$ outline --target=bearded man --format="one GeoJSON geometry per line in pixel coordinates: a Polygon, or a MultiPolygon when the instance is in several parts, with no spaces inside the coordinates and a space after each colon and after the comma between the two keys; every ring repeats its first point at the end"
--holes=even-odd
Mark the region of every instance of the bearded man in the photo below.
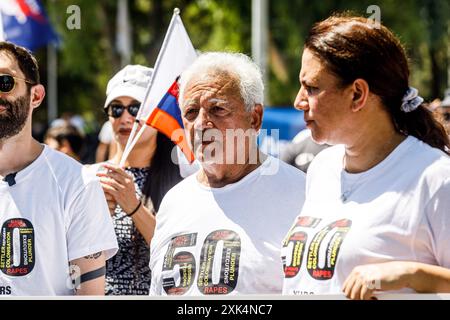
{"type": "Polygon", "coordinates": [[[105,260],[114,255],[117,250],[117,242],[101,186],[94,176],[90,176],[81,164],[61,153],[53,150],[33,139],[31,132],[32,113],[43,101],[45,94],[45,88],[40,82],[37,60],[26,49],[8,42],[0,42],[0,256],[0,294],[27,296],[34,295],[42,296],[79,294],[92,295],[104,295],[105,260]]]}

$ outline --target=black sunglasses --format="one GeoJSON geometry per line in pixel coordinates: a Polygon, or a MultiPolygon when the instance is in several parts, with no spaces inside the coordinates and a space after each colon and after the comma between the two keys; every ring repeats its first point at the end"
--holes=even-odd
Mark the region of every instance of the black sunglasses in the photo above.
{"type": "Polygon", "coordinates": [[[36,84],[28,80],[12,76],[13,75],[5,74],[0,74],[0,92],[3,93],[8,93],[12,91],[15,87],[16,83],[16,80],[21,80],[33,85],[35,85],[36,84]]]}
{"type": "Polygon", "coordinates": [[[117,103],[111,103],[105,110],[106,114],[114,118],[120,118],[122,115],[125,109],[126,109],[131,116],[136,117],[138,113],[141,103],[133,103],[127,106],[117,103]]]}

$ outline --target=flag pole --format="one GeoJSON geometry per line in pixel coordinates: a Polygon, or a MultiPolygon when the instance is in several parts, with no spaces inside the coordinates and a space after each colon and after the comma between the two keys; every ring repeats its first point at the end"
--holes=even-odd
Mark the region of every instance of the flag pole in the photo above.
{"type": "MultiPolygon", "coordinates": [[[[128,149],[126,148],[123,153],[119,164],[120,167],[124,166],[126,160],[134,147],[146,128],[147,128],[147,124],[143,125],[129,146],[128,149]]],[[[130,140],[131,139],[127,140],[130,141],[130,140]]]]}
{"type": "Polygon", "coordinates": [[[153,79],[155,79],[158,72],[159,67],[161,59],[166,51],[168,40],[173,29],[175,24],[175,20],[178,15],[179,17],[180,11],[178,8],[175,8],[169,26],[168,30],[166,34],[160,51],[158,55],[150,81],[150,84],[146,92],[145,96],[143,100],[140,108],[136,117],[136,121],[134,124],[126,145],[124,152],[120,161],[120,166],[123,166],[132,149],[135,145],[145,129],[147,125],[145,123],[136,137],[134,137],[136,133],[139,123],[143,108],[147,103],[148,97],[150,92],[153,85],[153,79]]]}

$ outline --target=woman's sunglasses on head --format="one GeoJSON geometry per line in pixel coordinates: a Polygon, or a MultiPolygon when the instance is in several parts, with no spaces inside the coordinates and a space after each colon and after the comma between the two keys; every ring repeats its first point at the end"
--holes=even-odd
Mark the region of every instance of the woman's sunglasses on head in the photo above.
{"type": "Polygon", "coordinates": [[[126,109],[131,116],[136,117],[138,113],[141,103],[133,103],[127,106],[125,106],[119,103],[111,103],[105,110],[106,114],[114,118],[120,118],[125,110],[126,109]]]}
{"type": "Polygon", "coordinates": [[[30,84],[35,85],[35,83],[25,79],[12,76],[13,75],[5,74],[0,74],[0,93],[7,93],[11,92],[15,88],[16,82],[16,80],[20,80],[30,84]]]}

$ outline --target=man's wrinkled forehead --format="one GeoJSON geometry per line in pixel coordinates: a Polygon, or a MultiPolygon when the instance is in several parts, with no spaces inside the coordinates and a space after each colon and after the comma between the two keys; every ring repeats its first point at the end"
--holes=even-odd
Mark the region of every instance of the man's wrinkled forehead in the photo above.
{"type": "Polygon", "coordinates": [[[196,76],[190,80],[186,87],[184,94],[184,98],[183,107],[200,103],[200,99],[209,103],[225,103],[232,97],[234,97],[240,93],[236,78],[227,73],[207,73],[202,75],[196,76]]]}
{"type": "MultiPolygon", "coordinates": [[[[206,103],[212,105],[227,105],[229,104],[228,99],[222,99],[211,97],[213,98],[205,99],[205,101],[206,103]]],[[[193,98],[185,100],[184,105],[184,107],[192,106],[194,105],[198,105],[199,103],[199,99],[197,98],[193,98]]]]}

